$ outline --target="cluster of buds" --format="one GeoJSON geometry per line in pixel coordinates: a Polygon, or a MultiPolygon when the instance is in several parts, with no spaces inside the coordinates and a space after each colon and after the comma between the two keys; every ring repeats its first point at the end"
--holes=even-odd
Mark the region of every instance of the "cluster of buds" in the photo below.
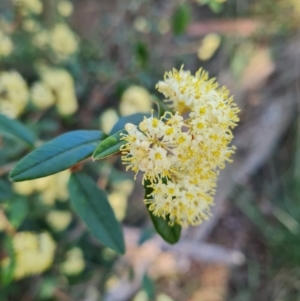
{"type": "Polygon", "coordinates": [[[171,112],[166,112],[162,117],[157,118],[153,115],[143,120],[138,126],[128,123],[124,129],[128,132],[121,138],[127,142],[121,147],[123,163],[128,164],[127,168],[132,170],[137,174],[140,170],[143,174],[143,183],[151,188],[151,194],[147,196],[145,202],[154,215],[165,218],[169,218],[171,225],[177,223],[185,227],[189,225],[197,225],[209,217],[214,197],[219,170],[224,168],[226,161],[231,162],[230,156],[235,152],[235,147],[229,145],[233,138],[232,129],[236,126],[239,119],[237,115],[239,110],[225,87],[220,88],[215,79],[210,79],[205,71],[200,70],[194,75],[182,69],[166,72],[164,80],[158,83],[156,87],[166,98],[165,102],[169,105],[171,112]]]}

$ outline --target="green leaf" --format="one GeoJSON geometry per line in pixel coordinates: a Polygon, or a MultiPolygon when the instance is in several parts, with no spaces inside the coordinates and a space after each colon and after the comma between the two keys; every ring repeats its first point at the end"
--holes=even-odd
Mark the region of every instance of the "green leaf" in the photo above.
{"type": "Polygon", "coordinates": [[[19,196],[20,197],[16,197],[10,202],[9,207],[9,215],[8,215],[10,223],[11,223],[14,228],[18,228],[22,223],[25,219],[27,215],[29,210],[28,203],[27,199],[19,196]]]}
{"type": "Polygon", "coordinates": [[[190,10],[188,5],[184,4],[180,6],[179,6],[175,12],[172,19],[172,27],[174,34],[179,35],[183,34],[186,30],[191,18],[190,14],[190,10]]]}
{"type": "Polygon", "coordinates": [[[70,178],[68,186],[72,203],[76,212],[85,223],[91,232],[106,246],[121,254],[125,254],[125,245],[121,225],[116,219],[113,211],[107,199],[106,193],[98,188],[93,180],[86,175],[81,173],[74,173],[70,178]]]}
{"type": "Polygon", "coordinates": [[[124,130],[124,128],[127,123],[131,123],[137,125],[142,121],[144,120],[144,116],[145,117],[147,118],[152,116],[151,114],[147,113],[136,113],[134,114],[120,118],[116,124],[114,126],[110,133],[110,135],[114,134],[119,131],[124,130]]]}
{"type": "Polygon", "coordinates": [[[95,150],[93,154],[93,159],[96,160],[102,159],[109,156],[114,154],[120,152],[120,148],[122,145],[126,143],[126,141],[119,139],[121,138],[120,134],[125,132],[125,130],[121,130],[114,134],[101,141],[95,150]]]}
{"type": "Polygon", "coordinates": [[[12,239],[11,237],[7,236],[6,235],[4,242],[4,249],[10,259],[10,261],[8,265],[0,266],[0,287],[9,285],[12,281],[13,280],[14,272],[16,266],[15,257],[15,253],[13,248],[12,239]]]}
{"type": "Polygon", "coordinates": [[[150,300],[154,299],[155,295],[155,284],[153,280],[146,274],[144,274],[142,281],[142,286],[145,291],[147,295],[150,300]]]}
{"type": "Polygon", "coordinates": [[[102,132],[94,130],[93,131],[83,130],[79,130],[64,134],[42,145],[42,146],[30,153],[19,162],[11,172],[10,177],[12,181],[23,181],[43,177],[54,174],[69,168],[83,160],[91,156],[98,142],[106,136],[102,132]]]}
{"type": "Polygon", "coordinates": [[[12,192],[11,183],[5,179],[0,179],[0,203],[9,199],[12,197],[12,192]]]}
{"type": "Polygon", "coordinates": [[[154,97],[153,101],[156,103],[158,110],[158,116],[161,117],[163,116],[165,112],[171,112],[172,114],[172,110],[161,100],[155,97],[154,97]]]}
{"type": "Polygon", "coordinates": [[[143,42],[138,42],[135,47],[135,54],[137,62],[142,68],[146,67],[147,64],[149,60],[149,52],[147,46],[148,45],[143,42]]]}
{"type": "Polygon", "coordinates": [[[33,133],[17,120],[11,119],[2,114],[0,114],[0,133],[8,137],[14,138],[20,140],[25,143],[31,147],[33,147],[35,143],[36,139],[36,138],[33,133]]]}
{"type": "MultiPolygon", "coordinates": [[[[176,223],[172,226],[169,225],[170,220],[168,215],[166,219],[153,215],[153,214],[149,209],[150,205],[146,205],[151,218],[153,224],[155,229],[160,236],[167,242],[171,244],[174,244],[178,242],[180,238],[181,232],[181,226],[177,224],[176,223]]],[[[145,186],[144,184],[145,190],[145,199],[151,194],[152,188],[148,187],[149,183],[148,181],[145,181],[145,186]]]]}

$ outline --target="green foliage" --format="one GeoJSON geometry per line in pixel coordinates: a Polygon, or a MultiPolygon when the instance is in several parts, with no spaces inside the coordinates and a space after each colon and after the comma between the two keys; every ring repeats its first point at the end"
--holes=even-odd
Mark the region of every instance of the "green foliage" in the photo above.
{"type": "Polygon", "coordinates": [[[181,4],[176,10],[172,18],[172,28],[175,35],[179,35],[183,34],[186,30],[189,24],[191,17],[190,9],[188,5],[184,4],[181,4]]]}
{"type": "Polygon", "coordinates": [[[223,8],[223,3],[220,2],[216,0],[197,0],[198,3],[202,5],[208,5],[208,6],[213,12],[217,14],[221,12],[223,8]]]}
{"type": "Polygon", "coordinates": [[[5,179],[0,178],[0,203],[4,201],[9,200],[12,196],[12,189],[10,183],[5,179]]]}
{"type": "Polygon", "coordinates": [[[163,101],[155,97],[154,101],[157,106],[158,110],[158,116],[161,117],[163,116],[165,112],[170,112],[171,110],[163,101]]]}
{"type": "Polygon", "coordinates": [[[8,215],[10,222],[14,228],[18,228],[20,226],[27,216],[29,211],[29,205],[25,198],[20,196],[16,197],[9,203],[8,215]]]}
{"type": "Polygon", "coordinates": [[[71,177],[68,186],[73,206],[75,210],[91,231],[104,245],[121,254],[125,254],[125,245],[121,225],[116,219],[113,211],[107,199],[106,193],[98,188],[92,179],[86,175],[81,173],[74,173],[71,177]]]}
{"type": "Polygon", "coordinates": [[[153,280],[146,274],[143,277],[142,285],[144,290],[145,290],[147,294],[149,299],[152,300],[155,296],[155,284],[153,280]]]}
{"type": "Polygon", "coordinates": [[[64,134],[44,144],[26,156],[15,166],[10,175],[11,180],[16,181],[23,181],[43,177],[60,172],[71,167],[85,159],[91,156],[97,143],[106,136],[100,131],[93,131],[79,130],[64,134]]]}
{"type": "Polygon", "coordinates": [[[23,142],[29,146],[33,148],[36,140],[36,139],[33,133],[23,125],[23,124],[16,120],[11,119],[2,114],[0,114],[0,133],[4,135],[12,138],[17,139],[23,142]]]}
{"type": "MultiPolygon", "coordinates": [[[[15,256],[12,244],[12,240],[10,237],[6,237],[3,244],[5,252],[9,255],[10,259],[11,259],[8,265],[3,267],[4,266],[0,266],[0,288],[3,284],[3,288],[4,287],[10,283],[13,279],[13,275],[15,267],[15,256]]],[[[1,298],[1,293],[0,296],[1,298]]]]}
{"type": "Polygon", "coordinates": [[[95,160],[104,159],[104,158],[120,152],[120,147],[127,142],[119,139],[123,136],[120,135],[126,131],[122,130],[121,130],[110,136],[101,141],[95,150],[93,154],[93,159],[95,160]]]}
{"type": "Polygon", "coordinates": [[[142,42],[138,42],[135,47],[135,51],[136,59],[139,65],[143,68],[145,68],[149,60],[149,54],[148,49],[146,44],[142,42]]]}

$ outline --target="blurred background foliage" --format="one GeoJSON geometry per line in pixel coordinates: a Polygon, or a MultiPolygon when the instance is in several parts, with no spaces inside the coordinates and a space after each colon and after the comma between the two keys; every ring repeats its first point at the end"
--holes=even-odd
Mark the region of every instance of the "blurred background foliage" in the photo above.
{"type": "Polygon", "coordinates": [[[167,246],[155,235],[143,202],[143,189],[133,182],[132,175],[125,172],[117,156],[95,164],[88,162],[83,166],[97,182],[98,186],[107,190],[109,199],[118,220],[123,222],[128,253],[121,257],[102,245],[90,234],[72,210],[66,186],[70,175],[69,171],[33,181],[10,184],[8,174],[17,161],[30,150],[27,145],[5,136],[0,136],[0,300],[9,301],[53,300],[120,301],[125,300],[188,301],[245,301],[256,300],[292,301],[300,299],[300,206],[300,126],[299,120],[300,46],[300,0],[198,0],[192,1],[130,0],[126,1],[74,0],[0,0],[0,113],[20,121],[33,131],[41,143],[72,129],[100,129],[108,133],[119,118],[138,112],[149,113],[154,106],[157,95],[154,87],[165,71],[183,64],[193,72],[202,66],[230,89],[241,110],[241,124],[237,130],[234,144],[238,147],[234,165],[227,168],[221,176],[214,213],[210,221],[199,227],[186,230],[179,244],[173,247],[167,246]]]}

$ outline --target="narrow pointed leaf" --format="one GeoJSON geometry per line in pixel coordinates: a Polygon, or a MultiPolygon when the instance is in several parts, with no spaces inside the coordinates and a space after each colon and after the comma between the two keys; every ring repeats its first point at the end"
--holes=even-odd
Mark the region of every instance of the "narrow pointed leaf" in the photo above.
{"type": "Polygon", "coordinates": [[[96,147],[97,143],[106,136],[100,131],[77,130],[79,131],[73,131],[59,136],[43,145],[30,153],[19,162],[11,172],[10,177],[12,181],[23,181],[43,177],[60,172],[73,166],[83,160],[91,156],[96,147]]]}
{"type": "Polygon", "coordinates": [[[120,134],[126,132],[123,130],[121,130],[110,136],[105,139],[99,143],[93,154],[93,159],[96,160],[102,159],[109,156],[119,152],[122,145],[126,143],[126,141],[122,140],[120,140],[121,136],[120,134]]]}
{"type": "Polygon", "coordinates": [[[0,114],[0,134],[20,140],[25,143],[31,147],[33,147],[36,140],[36,138],[34,134],[27,128],[21,123],[17,120],[11,119],[2,114],[0,114]]]}
{"type": "MultiPolygon", "coordinates": [[[[174,244],[178,242],[180,238],[181,232],[181,226],[175,223],[172,227],[169,224],[170,218],[169,220],[168,215],[166,219],[156,216],[149,210],[149,204],[147,207],[151,219],[155,229],[160,236],[167,242],[171,244],[174,244]]],[[[145,200],[150,193],[151,195],[151,188],[147,187],[147,185],[149,185],[146,180],[145,185],[145,200]]]]}
{"type": "Polygon", "coordinates": [[[107,199],[106,193],[98,188],[93,180],[86,175],[81,173],[74,173],[70,178],[68,186],[72,203],[75,210],[80,217],[85,223],[91,232],[106,246],[121,254],[125,254],[125,247],[122,229],[120,224],[116,219],[113,211],[107,199]]]}
{"type": "Polygon", "coordinates": [[[0,179],[0,203],[8,200],[12,197],[13,193],[11,185],[11,183],[5,179],[1,178],[0,179]]]}

